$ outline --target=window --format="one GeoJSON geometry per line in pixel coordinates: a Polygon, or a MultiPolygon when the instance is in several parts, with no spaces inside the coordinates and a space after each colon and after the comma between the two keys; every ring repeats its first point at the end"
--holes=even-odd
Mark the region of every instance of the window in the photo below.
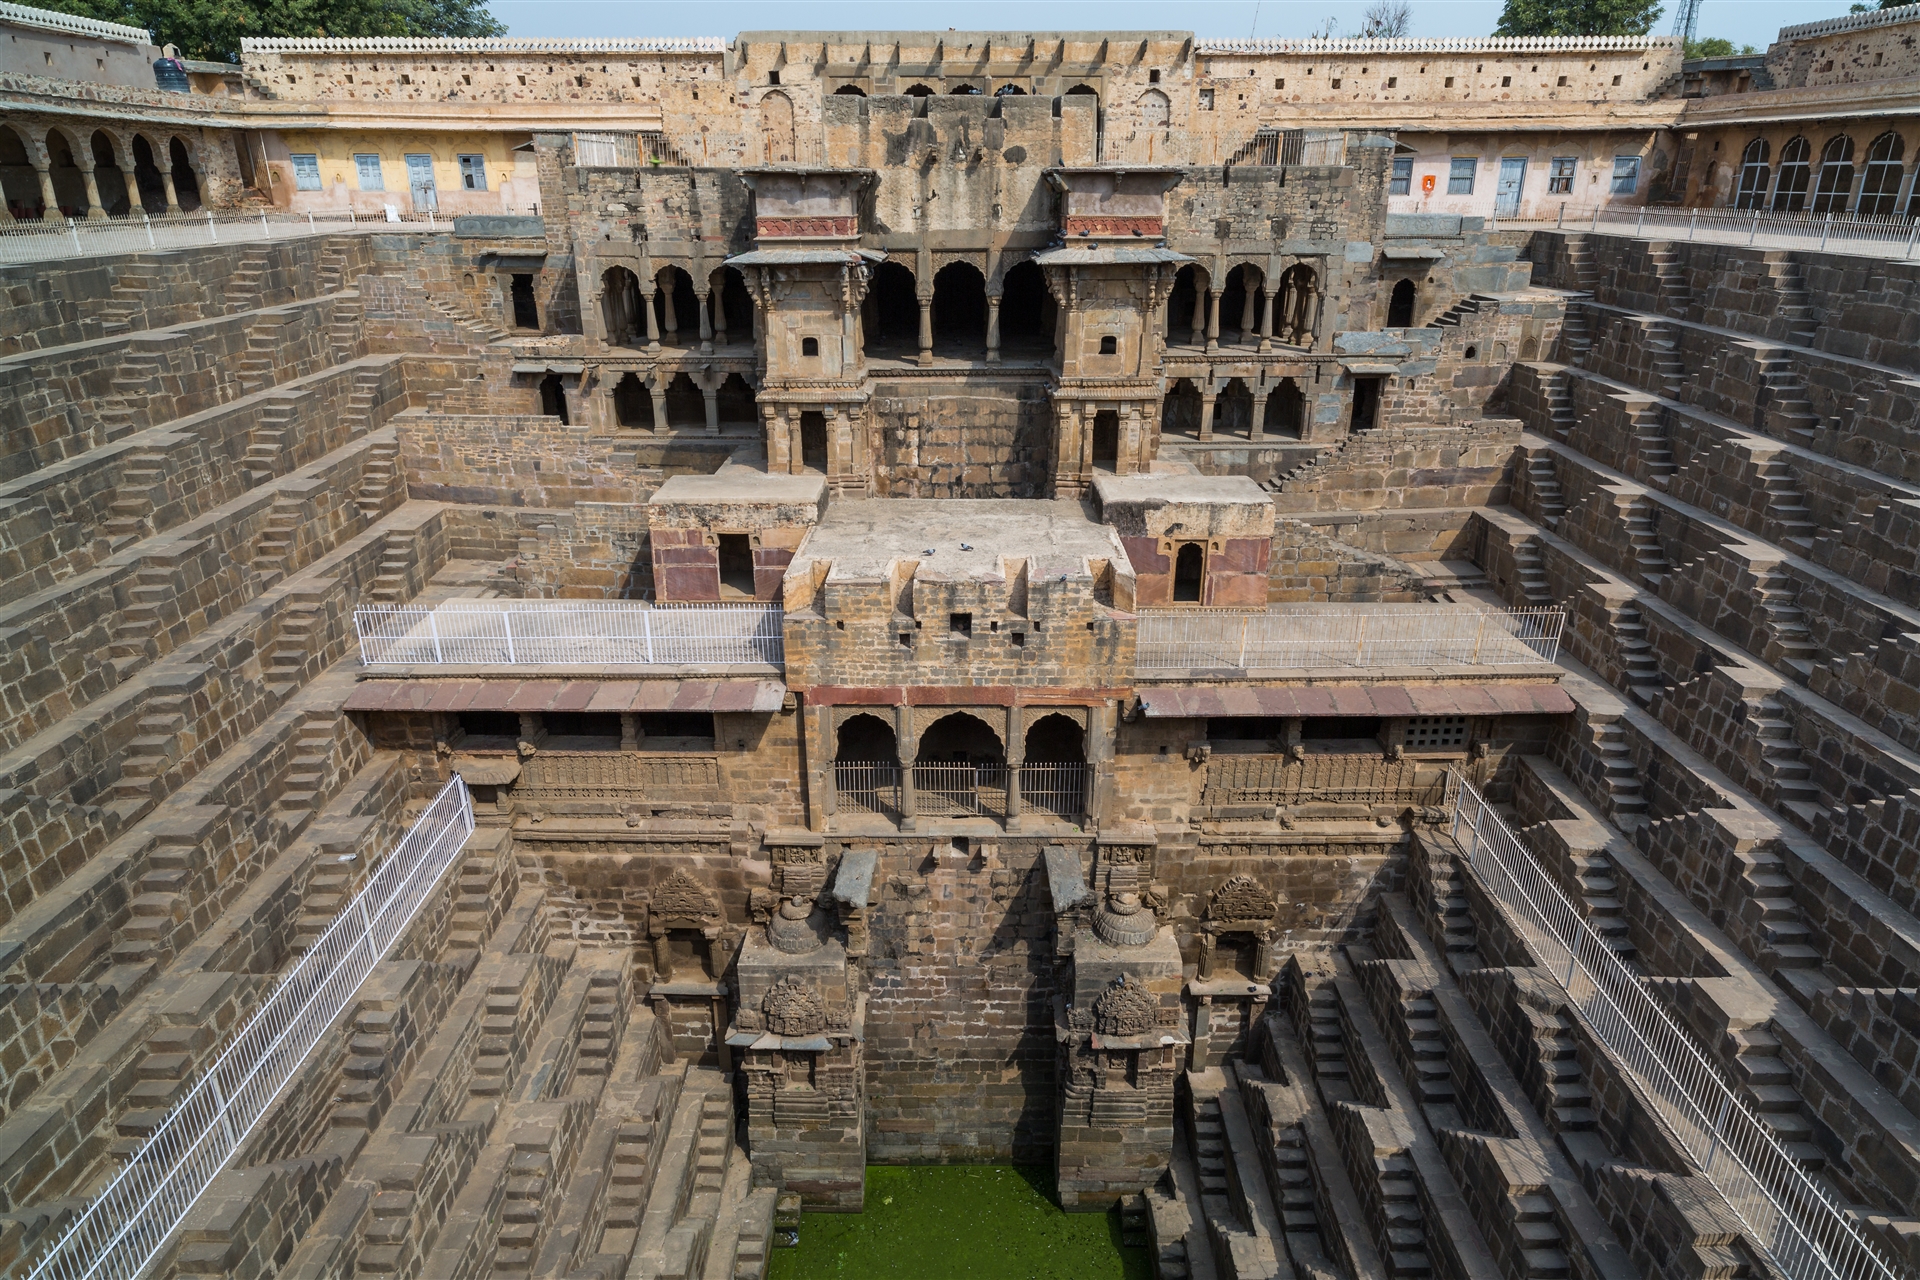
{"type": "Polygon", "coordinates": [[[317,154],[294,154],[290,157],[294,173],[296,190],[307,191],[317,191],[322,189],[322,185],[317,154]]]}
{"type": "Polygon", "coordinates": [[[486,191],[485,157],[481,155],[458,155],[457,159],[463,190],[486,191]]]}
{"type": "Polygon", "coordinates": [[[1099,353],[1103,355],[1112,355],[1117,354],[1117,337],[1113,335],[1103,335],[1100,339],[1099,353]]]}
{"type": "Polygon", "coordinates": [[[781,76],[779,70],[773,70],[769,72],[768,83],[771,86],[779,86],[781,83],[781,76]]]}
{"type": "Polygon", "coordinates": [[[1204,88],[1199,91],[1199,109],[1203,111],[1214,111],[1214,91],[1210,88],[1204,88]]]}
{"type": "Polygon", "coordinates": [[[1503,76],[1501,80],[1501,87],[1506,88],[1511,87],[1511,75],[1503,76]]]}
{"type": "Polygon", "coordinates": [[[1406,729],[1405,748],[1412,750],[1429,750],[1462,747],[1466,744],[1467,728],[1467,716],[1429,716],[1409,718],[1406,729]]]}
{"type": "Polygon", "coordinates": [[[818,356],[819,352],[818,338],[814,337],[803,337],[801,345],[801,354],[806,357],[813,357],[818,356]]]}
{"type": "Polygon", "coordinates": [[[751,545],[751,535],[743,533],[718,533],[718,565],[723,594],[736,593],[750,597],[756,595],[753,551],[751,545]]]}
{"type": "Polygon", "coordinates": [[[1616,87],[1621,85],[1622,81],[1622,77],[1619,75],[1613,75],[1611,81],[1611,85],[1616,87]]]}
{"type": "Polygon", "coordinates": [[[1854,148],[1851,137],[1840,135],[1829,140],[1822,152],[1818,183],[1812,208],[1813,213],[1845,212],[1854,177],[1854,148]]]}
{"type": "Polygon", "coordinates": [[[1336,77],[1331,79],[1331,88],[1336,89],[1340,89],[1342,86],[1342,78],[1336,77]]]}
{"type": "Polygon", "coordinates": [[[1387,88],[1392,89],[1397,88],[1397,76],[1390,76],[1387,81],[1387,88]]]}
{"type": "Polygon", "coordinates": [[[381,157],[376,154],[356,154],[354,158],[360,191],[385,191],[381,165],[381,157]]]}
{"type": "Polygon", "coordinates": [[[1568,83],[1568,76],[1562,75],[1558,77],[1557,76],[1556,87],[1566,87],[1568,83]]]}
{"type": "Polygon", "coordinates": [[[1203,543],[1188,542],[1180,545],[1175,557],[1173,589],[1173,602],[1178,603],[1203,603],[1205,551],[1203,543]]]}
{"type": "Polygon", "coordinates": [[[1394,157],[1389,195],[1410,195],[1413,169],[1413,156],[1394,157]]]}
{"type": "Polygon", "coordinates": [[[1734,206],[1737,209],[1759,209],[1764,202],[1770,177],[1769,144],[1762,139],[1754,139],[1743,151],[1734,206]]]}
{"type": "Polygon", "coordinates": [[[1453,88],[1455,84],[1455,78],[1451,76],[1445,77],[1444,86],[1446,88],[1453,88]]]}
{"type": "Polygon", "coordinates": [[[1284,90],[1286,86],[1285,78],[1276,78],[1274,85],[1276,90],[1284,90]]]}
{"type": "Polygon", "coordinates": [[[1554,157],[1550,163],[1548,190],[1549,194],[1571,194],[1577,165],[1577,157],[1554,157]]]}
{"type": "Polygon", "coordinates": [[[1611,190],[1614,195],[1633,194],[1637,191],[1640,166],[1640,156],[1618,156],[1614,157],[1611,190]]]}
{"type": "Polygon", "coordinates": [[[1474,190],[1474,183],[1477,166],[1477,157],[1455,157],[1450,160],[1448,195],[1471,195],[1474,190]]]}
{"type": "Polygon", "coordinates": [[[1810,163],[1811,147],[1804,137],[1796,136],[1783,147],[1772,207],[1775,212],[1801,212],[1804,208],[1811,175],[1810,163]]]}
{"type": "Polygon", "coordinates": [[[970,612],[954,612],[949,614],[949,634],[963,638],[971,637],[972,616],[970,612]]]}
{"type": "Polygon", "coordinates": [[[1151,69],[1149,72],[1149,84],[1158,84],[1160,81],[1160,71],[1157,69],[1151,69]]]}

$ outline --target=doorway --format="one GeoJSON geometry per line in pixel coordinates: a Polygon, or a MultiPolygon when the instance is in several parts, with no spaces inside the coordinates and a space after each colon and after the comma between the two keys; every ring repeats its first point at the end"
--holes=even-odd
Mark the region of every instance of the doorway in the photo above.
{"type": "Polygon", "coordinates": [[[1517,218],[1519,212],[1527,165],[1525,157],[1504,157],[1501,161],[1496,196],[1495,217],[1517,218]]]}
{"type": "Polygon", "coordinates": [[[437,191],[435,183],[432,156],[427,154],[406,154],[405,161],[414,211],[437,211],[437,191]]]}

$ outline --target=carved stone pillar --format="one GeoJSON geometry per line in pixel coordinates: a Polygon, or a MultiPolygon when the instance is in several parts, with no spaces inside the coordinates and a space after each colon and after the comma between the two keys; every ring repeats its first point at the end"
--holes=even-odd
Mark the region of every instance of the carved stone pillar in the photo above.
{"type": "Polygon", "coordinates": [[[85,217],[89,220],[103,220],[108,216],[101,203],[94,167],[90,164],[81,169],[88,205],[85,217]]]}
{"type": "Polygon", "coordinates": [[[128,216],[131,217],[136,212],[142,211],[142,203],[135,175],[129,160],[128,165],[122,172],[129,204],[128,216]]]}
{"type": "Polygon", "coordinates": [[[720,431],[718,412],[717,388],[702,387],[707,435],[718,435],[720,431]]]}
{"type": "Polygon", "coordinates": [[[1000,330],[1000,309],[1002,300],[1000,295],[989,295],[987,300],[988,304],[988,312],[986,332],[986,362],[990,364],[999,364],[1001,359],[1000,350],[1001,341],[1000,330]]]}
{"type": "Polygon", "coordinates": [[[912,764],[917,754],[918,735],[911,708],[903,705],[895,707],[895,723],[897,750],[900,764],[900,803],[901,815],[899,827],[902,832],[911,832],[917,828],[917,806],[912,764]]]}
{"type": "Polygon", "coordinates": [[[933,361],[933,342],[931,316],[932,312],[932,298],[928,296],[919,299],[918,364],[923,367],[930,366],[933,361]]]}
{"type": "Polygon", "coordinates": [[[1209,379],[1209,390],[1202,395],[1202,411],[1198,437],[1202,441],[1210,441],[1213,437],[1213,422],[1216,399],[1216,395],[1211,388],[1212,384],[1209,379]]]}
{"type": "Polygon", "coordinates": [[[1272,343],[1273,305],[1273,294],[1264,282],[1260,291],[1261,311],[1258,350],[1262,353],[1270,352],[1272,343]]]}
{"type": "Polygon", "coordinates": [[[1253,399],[1252,414],[1249,430],[1249,440],[1258,441],[1264,439],[1264,421],[1268,400],[1268,395],[1262,383],[1262,389],[1255,392],[1253,399]]]}
{"type": "MultiPolygon", "coordinates": [[[[657,352],[660,347],[660,338],[654,306],[654,290],[641,289],[642,307],[645,315],[647,346],[650,351],[657,352]]],[[[664,425],[664,416],[660,415],[656,420],[664,425]]]]}
{"type": "Polygon", "coordinates": [[[699,332],[700,348],[703,354],[711,354],[714,347],[714,332],[711,320],[711,307],[713,296],[710,289],[701,299],[699,310],[699,332]]]}
{"type": "Polygon", "coordinates": [[[1239,342],[1244,345],[1249,343],[1254,336],[1258,298],[1256,291],[1249,288],[1244,290],[1243,305],[1239,328],[1239,342]]]}
{"type": "Polygon", "coordinates": [[[1021,807],[1020,771],[1024,763],[1023,709],[1010,703],[1006,712],[1007,774],[1007,807],[1006,830],[1011,833],[1021,830],[1024,824],[1021,807]]]}
{"type": "Polygon", "coordinates": [[[166,213],[170,215],[179,215],[182,211],[178,201],[171,165],[160,169],[166,202],[166,213]]]}
{"type": "Polygon", "coordinates": [[[41,189],[44,208],[42,217],[43,221],[56,222],[62,218],[48,163],[35,159],[34,166],[41,189]]]}
{"type": "Polygon", "coordinates": [[[667,334],[677,336],[680,328],[675,305],[675,296],[677,289],[669,287],[660,290],[663,311],[664,327],[667,334]]]}
{"type": "Polygon", "coordinates": [[[665,387],[657,372],[650,382],[648,388],[653,405],[655,428],[656,432],[665,432],[670,426],[667,415],[665,387]]]}
{"type": "Polygon", "coordinates": [[[1205,337],[1205,350],[1210,354],[1218,351],[1219,320],[1219,309],[1220,299],[1218,291],[1210,287],[1207,291],[1207,315],[1205,337]]]}
{"type": "Polygon", "coordinates": [[[1196,288],[1194,305],[1190,323],[1190,341],[1192,345],[1199,346],[1203,345],[1205,340],[1207,291],[1196,288]]]}

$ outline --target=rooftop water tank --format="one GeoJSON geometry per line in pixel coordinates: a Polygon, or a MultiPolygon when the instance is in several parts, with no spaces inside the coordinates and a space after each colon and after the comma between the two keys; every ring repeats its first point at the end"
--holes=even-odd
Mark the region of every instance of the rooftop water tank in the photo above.
{"type": "Polygon", "coordinates": [[[174,58],[162,57],[154,60],[153,67],[157,86],[161,91],[191,92],[191,84],[182,61],[174,58]]]}

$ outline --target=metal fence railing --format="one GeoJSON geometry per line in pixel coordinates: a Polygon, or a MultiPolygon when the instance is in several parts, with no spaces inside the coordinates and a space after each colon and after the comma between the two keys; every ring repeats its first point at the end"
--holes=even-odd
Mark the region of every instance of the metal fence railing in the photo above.
{"type": "Polygon", "coordinates": [[[1022,808],[1042,811],[1067,820],[1077,819],[1086,812],[1086,794],[1087,766],[1081,762],[1040,762],[1021,764],[1019,774],[1020,797],[1022,808]]]}
{"type": "Polygon", "coordinates": [[[356,609],[354,623],[363,665],[459,665],[502,666],[653,665],[717,666],[783,663],[783,609],[777,604],[700,604],[659,606],[632,600],[570,600],[498,599],[449,601],[433,607],[383,606],[356,609]]]}
{"type": "Polygon", "coordinates": [[[901,770],[898,764],[887,762],[853,761],[835,761],[835,793],[840,811],[864,811],[895,819],[901,816],[901,770]]]}
{"type": "Polygon", "coordinates": [[[1004,818],[1007,812],[1007,771],[1004,763],[916,763],[913,767],[915,811],[918,816],[968,817],[972,816],[1004,818]]]}
{"type": "Polygon", "coordinates": [[[452,231],[451,218],[431,212],[395,212],[392,217],[357,215],[348,210],[302,214],[216,214],[207,210],[188,214],[155,217],[140,213],[130,216],[97,220],[63,218],[55,222],[19,221],[0,227],[0,264],[128,254],[229,243],[255,243],[317,235],[372,233],[395,229],[396,222],[411,231],[452,231]]]}
{"type": "Polygon", "coordinates": [[[1913,258],[1920,249],[1920,221],[1903,215],[1865,216],[1846,213],[1793,213],[1754,209],[1691,209],[1620,206],[1577,207],[1563,204],[1554,215],[1527,219],[1496,218],[1491,225],[1496,230],[1544,228],[1624,235],[1667,241],[1694,241],[1775,249],[1799,249],[1892,259],[1913,258]]]}
{"type": "Polygon", "coordinates": [[[310,949],[292,967],[116,1175],[32,1269],[29,1280],[133,1280],[158,1256],[204,1190],[227,1164],[320,1039],[347,1008],[374,966],[384,958],[440,883],[475,827],[465,783],[457,776],[447,784],[310,949]]]}
{"type": "Polygon", "coordinates": [[[1559,609],[1500,611],[1448,604],[1362,607],[1302,605],[1257,612],[1178,608],[1142,610],[1138,618],[1136,669],[1282,669],[1399,666],[1505,666],[1555,662],[1565,614],[1559,609]]]}
{"type": "Polygon", "coordinates": [[[574,132],[573,145],[576,166],[583,168],[638,168],[644,166],[687,166],[690,159],[659,131],[636,131],[632,132],[574,132]]]}
{"type": "Polygon", "coordinates": [[[1640,1083],[1645,1096],[1700,1170],[1719,1189],[1752,1236],[1784,1274],[1796,1280],[1894,1280],[1900,1276],[1820,1185],[1785,1151],[1770,1128],[1744,1102],[1722,1072],[1656,1000],[1644,980],[1620,959],[1470,783],[1456,775],[1451,834],[1466,852],[1471,869],[1537,959],[1565,988],[1569,1003],[1640,1083]]]}

